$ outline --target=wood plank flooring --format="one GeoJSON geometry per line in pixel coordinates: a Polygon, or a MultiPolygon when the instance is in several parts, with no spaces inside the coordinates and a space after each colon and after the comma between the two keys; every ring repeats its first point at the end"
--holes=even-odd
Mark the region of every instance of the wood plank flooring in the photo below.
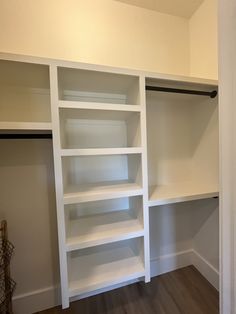
{"type": "Polygon", "coordinates": [[[150,284],[139,283],[128,286],[75,302],[71,303],[70,309],[63,310],[59,307],[38,313],[39,314],[128,314],[219,314],[219,295],[215,288],[209,284],[207,280],[192,266],[190,266],[153,278],[150,284]]]}

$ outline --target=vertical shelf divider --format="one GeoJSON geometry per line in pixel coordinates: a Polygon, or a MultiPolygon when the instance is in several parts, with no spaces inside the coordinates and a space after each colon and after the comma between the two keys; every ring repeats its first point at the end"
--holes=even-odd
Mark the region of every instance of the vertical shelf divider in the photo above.
{"type": "Polygon", "coordinates": [[[51,99],[52,123],[53,144],[54,164],[55,179],[56,197],[57,210],[58,232],[59,249],[60,267],[61,287],[61,291],[62,307],[65,308],[69,307],[69,300],[68,277],[68,271],[66,247],[65,222],[64,211],[63,188],[62,166],[60,152],[61,148],[59,116],[58,95],[58,84],[57,65],[50,65],[50,77],[51,99]]]}
{"type": "Polygon", "coordinates": [[[143,208],[144,230],[144,261],[146,274],[145,277],[145,282],[150,282],[150,254],[149,225],[149,221],[148,190],[148,183],[147,148],[147,143],[146,120],[146,105],[145,76],[141,75],[139,78],[140,100],[141,110],[141,121],[140,119],[141,127],[141,141],[143,150],[142,157],[143,189],[143,208]]]}

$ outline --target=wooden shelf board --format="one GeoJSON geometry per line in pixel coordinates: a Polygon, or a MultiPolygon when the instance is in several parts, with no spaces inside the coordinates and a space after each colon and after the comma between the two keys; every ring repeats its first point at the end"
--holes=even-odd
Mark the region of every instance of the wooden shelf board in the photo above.
{"type": "Polygon", "coordinates": [[[67,187],[64,194],[64,204],[73,204],[83,202],[101,200],[116,198],[123,197],[142,195],[143,191],[142,187],[136,183],[131,183],[125,180],[123,181],[112,181],[103,183],[83,185],[82,186],[78,185],[72,186],[67,187]]]}
{"type": "Polygon", "coordinates": [[[179,183],[167,185],[153,186],[149,188],[150,193],[149,200],[149,207],[153,206],[162,205],[181,202],[202,199],[216,197],[219,195],[218,189],[216,185],[209,184],[209,185],[205,184],[201,184],[196,182],[181,182],[179,183]]]}
{"type": "Polygon", "coordinates": [[[143,236],[144,234],[143,226],[139,220],[131,215],[129,211],[125,210],[117,211],[102,214],[94,215],[83,217],[81,217],[74,221],[68,224],[67,229],[67,239],[66,243],[67,247],[67,251],[70,251],[113,242],[143,236]]]}
{"type": "Polygon", "coordinates": [[[0,130],[13,130],[18,131],[16,130],[23,131],[28,131],[32,130],[33,131],[51,131],[52,129],[52,124],[49,122],[0,122],[0,130]]]}
{"type": "Polygon", "coordinates": [[[130,148],[97,148],[77,149],[61,149],[61,156],[87,156],[106,155],[113,155],[132,154],[141,154],[143,151],[144,150],[140,147],[132,147],[130,148]]]}
{"type": "Polygon", "coordinates": [[[140,112],[142,107],[139,105],[120,104],[106,103],[86,102],[75,101],[71,101],[59,100],[59,106],[60,108],[77,109],[83,109],[106,110],[123,111],[140,112]]]}
{"type": "Polygon", "coordinates": [[[69,296],[72,297],[81,294],[124,282],[141,277],[145,275],[144,267],[139,256],[136,256],[129,247],[124,247],[120,248],[116,248],[105,251],[102,251],[91,254],[69,258],[68,264],[69,276],[69,296]]]}

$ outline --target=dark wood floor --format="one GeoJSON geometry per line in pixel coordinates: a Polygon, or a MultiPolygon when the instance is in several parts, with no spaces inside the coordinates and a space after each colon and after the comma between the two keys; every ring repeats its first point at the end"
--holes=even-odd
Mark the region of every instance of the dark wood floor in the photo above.
{"type": "Polygon", "coordinates": [[[198,271],[192,266],[190,266],[153,278],[150,284],[139,283],[131,285],[72,303],[70,309],[62,311],[59,307],[41,312],[40,314],[125,314],[214,314],[219,314],[219,297],[218,293],[198,271]]]}

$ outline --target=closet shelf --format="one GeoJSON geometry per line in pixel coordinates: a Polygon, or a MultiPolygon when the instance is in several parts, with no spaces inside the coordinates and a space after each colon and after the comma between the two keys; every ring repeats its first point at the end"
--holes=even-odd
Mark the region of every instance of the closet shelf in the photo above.
{"type": "Polygon", "coordinates": [[[116,211],[103,214],[92,215],[90,216],[80,217],[74,221],[68,223],[67,228],[67,239],[66,241],[67,251],[69,251],[86,248],[98,245],[139,237],[144,235],[144,230],[142,225],[138,218],[130,214],[130,211],[124,210],[116,211]]]}
{"type": "Polygon", "coordinates": [[[0,122],[0,129],[1,131],[5,130],[20,131],[52,131],[52,124],[49,122],[0,122]]]}
{"type": "Polygon", "coordinates": [[[69,288],[69,296],[71,297],[103,288],[145,276],[144,266],[139,256],[135,255],[131,248],[127,247],[123,247],[121,248],[116,248],[100,252],[96,252],[92,254],[70,258],[68,258],[69,288]],[[95,261],[99,261],[98,265],[95,261]]]}
{"type": "Polygon", "coordinates": [[[140,154],[144,151],[143,150],[141,147],[133,147],[129,148],[98,148],[78,149],[62,149],[61,152],[61,156],[86,156],[107,155],[117,155],[136,154],[140,154]]]}
{"type": "Polygon", "coordinates": [[[203,183],[197,182],[181,182],[175,184],[165,185],[153,186],[149,187],[149,207],[154,206],[169,204],[187,201],[216,197],[219,195],[218,186],[211,184],[208,185],[203,183]]]}
{"type": "Polygon", "coordinates": [[[91,110],[89,109],[98,110],[106,110],[121,111],[136,112],[140,112],[141,110],[141,106],[139,105],[133,105],[105,103],[85,102],[75,101],[71,101],[59,100],[59,108],[76,109],[86,109],[91,110]]]}
{"type": "Polygon", "coordinates": [[[142,186],[136,183],[130,183],[127,179],[122,181],[112,181],[103,183],[83,185],[77,185],[69,186],[65,189],[64,198],[64,203],[65,205],[69,204],[73,204],[83,202],[109,199],[123,197],[127,197],[131,196],[142,195],[143,191],[142,186]]]}

